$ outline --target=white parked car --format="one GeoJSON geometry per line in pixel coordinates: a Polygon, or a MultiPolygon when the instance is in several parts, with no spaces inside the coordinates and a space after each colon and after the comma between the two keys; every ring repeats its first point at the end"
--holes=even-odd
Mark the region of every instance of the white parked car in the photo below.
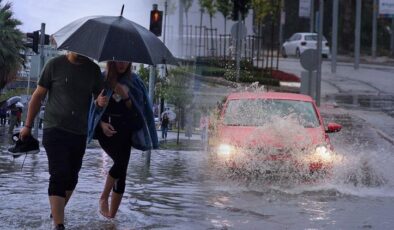
{"type": "MultiPolygon", "coordinates": [[[[316,33],[295,33],[288,39],[286,41],[282,46],[282,56],[285,57],[292,55],[299,57],[305,50],[310,49],[316,49],[318,36],[316,33]]],[[[330,54],[330,50],[326,39],[323,35],[322,54],[322,56],[327,58],[330,54]]]]}

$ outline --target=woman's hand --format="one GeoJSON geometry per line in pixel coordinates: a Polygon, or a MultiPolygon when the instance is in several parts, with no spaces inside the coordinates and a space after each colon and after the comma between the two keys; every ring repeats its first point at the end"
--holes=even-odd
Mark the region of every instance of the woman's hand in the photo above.
{"type": "Polygon", "coordinates": [[[101,121],[101,123],[100,124],[104,134],[108,137],[112,137],[113,135],[117,133],[117,132],[111,124],[101,121]]]}
{"type": "Polygon", "coordinates": [[[114,88],[114,92],[118,94],[123,98],[121,99],[127,99],[129,97],[128,92],[129,94],[129,90],[127,86],[120,83],[117,83],[114,88]]]}

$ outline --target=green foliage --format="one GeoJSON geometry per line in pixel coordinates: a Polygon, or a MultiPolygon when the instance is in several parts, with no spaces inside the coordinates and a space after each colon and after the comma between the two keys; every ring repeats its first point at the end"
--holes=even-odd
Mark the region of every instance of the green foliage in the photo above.
{"type": "Polygon", "coordinates": [[[14,90],[9,90],[5,93],[0,95],[0,101],[3,101],[14,96],[19,96],[25,94],[26,94],[26,89],[12,89],[14,90]]]}
{"type": "Polygon", "coordinates": [[[149,69],[144,67],[144,65],[142,64],[140,64],[140,67],[137,73],[144,82],[146,86],[147,85],[149,84],[149,69]]]}
{"type": "Polygon", "coordinates": [[[190,86],[191,86],[190,78],[187,77],[187,73],[186,69],[182,67],[178,67],[170,70],[168,75],[167,80],[163,86],[163,94],[165,99],[170,103],[175,105],[179,109],[185,108],[185,106],[191,104],[193,97],[193,92],[190,86]]]}
{"type": "MultiPolygon", "coordinates": [[[[261,70],[255,70],[252,65],[247,62],[243,62],[242,64],[241,62],[240,75],[239,82],[248,83],[252,83],[257,82],[261,85],[264,85],[279,86],[279,80],[275,79],[272,78],[270,74],[261,70]]],[[[225,68],[224,78],[229,81],[231,81],[235,82],[236,80],[236,76],[235,63],[233,62],[228,62],[225,68]]]]}
{"type": "Polygon", "coordinates": [[[275,1],[269,0],[252,0],[252,5],[255,18],[256,22],[260,22],[264,20],[267,16],[272,15],[276,15],[279,8],[278,9],[278,4],[280,4],[280,0],[275,1]]]}
{"type": "Polygon", "coordinates": [[[202,3],[201,6],[205,9],[206,9],[208,14],[211,18],[214,17],[215,14],[217,10],[215,1],[213,0],[202,0],[201,3],[202,3]]]}
{"type": "Polygon", "coordinates": [[[216,6],[218,11],[222,14],[225,19],[227,19],[231,13],[233,6],[233,1],[231,0],[216,0],[216,6]]]}
{"type": "Polygon", "coordinates": [[[16,27],[22,24],[19,20],[13,18],[13,13],[11,10],[11,3],[7,3],[4,5],[2,5],[2,0],[0,0],[0,89],[4,88],[5,85],[15,79],[17,72],[20,68],[24,61],[19,52],[24,49],[22,40],[23,34],[16,27]]]}

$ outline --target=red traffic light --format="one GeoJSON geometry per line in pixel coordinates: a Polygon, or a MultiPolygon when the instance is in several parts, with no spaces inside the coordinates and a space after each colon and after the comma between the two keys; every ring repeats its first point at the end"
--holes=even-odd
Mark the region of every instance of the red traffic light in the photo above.
{"type": "Polygon", "coordinates": [[[163,11],[156,10],[152,10],[150,16],[150,28],[149,26],[150,31],[156,35],[157,36],[161,36],[162,32],[162,21],[163,11]]]}

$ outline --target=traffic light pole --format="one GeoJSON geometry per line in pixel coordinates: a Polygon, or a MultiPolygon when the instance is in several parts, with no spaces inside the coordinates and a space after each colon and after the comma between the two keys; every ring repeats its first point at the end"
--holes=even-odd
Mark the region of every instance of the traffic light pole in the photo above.
{"type": "Polygon", "coordinates": [[[358,70],[359,69],[360,59],[360,45],[361,27],[361,0],[356,0],[356,12],[355,35],[355,39],[354,58],[355,56],[354,65],[354,69],[358,70]]]}
{"type": "MultiPolygon", "coordinates": [[[[39,73],[40,74],[43,68],[45,60],[44,62],[45,55],[44,54],[45,36],[45,23],[41,23],[40,38],[40,46],[39,44],[40,52],[40,56],[39,73]]],[[[34,135],[37,139],[38,138],[39,122],[39,118],[38,114],[37,114],[34,120],[34,124],[33,137],[34,135]]],[[[38,83],[39,77],[38,75],[37,79],[37,83],[38,83]]]]}
{"type": "Polygon", "coordinates": [[[332,29],[332,50],[331,67],[331,71],[332,73],[336,73],[337,61],[337,48],[338,22],[339,1],[340,0],[333,0],[333,10],[332,29]]]}

